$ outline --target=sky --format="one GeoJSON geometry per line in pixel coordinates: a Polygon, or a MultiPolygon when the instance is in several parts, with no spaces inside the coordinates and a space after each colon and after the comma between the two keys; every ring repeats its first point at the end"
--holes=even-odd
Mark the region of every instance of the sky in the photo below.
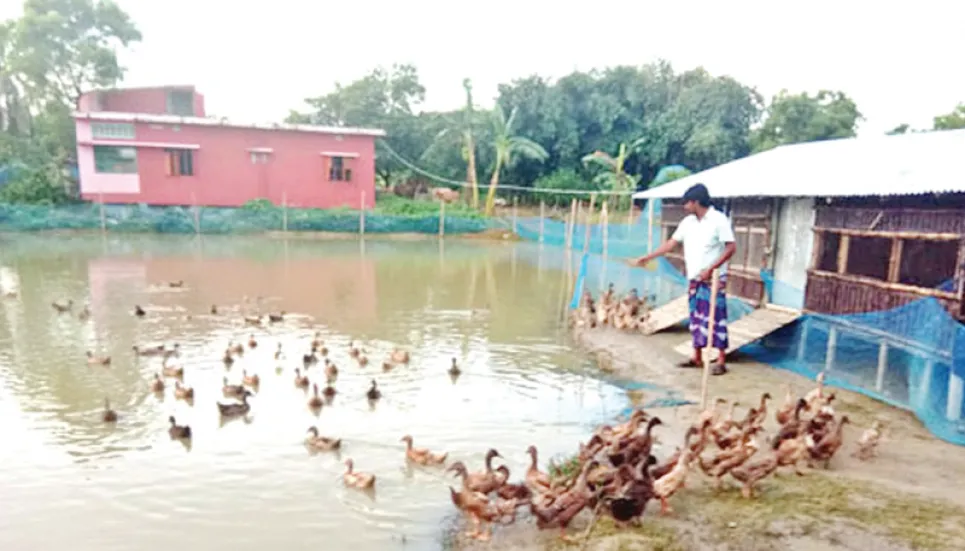
{"type": "MultiPolygon", "coordinates": [[[[880,133],[903,123],[929,129],[933,116],[948,112],[965,99],[965,71],[961,71],[965,40],[965,1],[947,0],[883,3],[817,0],[805,2],[690,0],[667,2],[612,0],[593,10],[594,3],[533,0],[466,2],[435,0],[273,0],[269,2],[241,2],[237,0],[116,0],[132,17],[143,33],[143,41],[120,58],[128,70],[123,85],[195,84],[205,96],[208,114],[252,121],[274,121],[303,106],[302,99],[330,92],[336,82],[348,83],[382,64],[413,63],[428,91],[424,109],[454,109],[463,104],[462,78],[472,78],[477,103],[491,106],[499,84],[534,74],[557,78],[575,70],[642,64],[665,58],[679,71],[702,66],[714,74],[726,74],[756,88],[768,98],[784,88],[793,91],[842,90],[852,97],[865,117],[858,133],[880,133]]],[[[20,9],[14,0],[0,3],[0,17],[16,16],[20,9]]]]}

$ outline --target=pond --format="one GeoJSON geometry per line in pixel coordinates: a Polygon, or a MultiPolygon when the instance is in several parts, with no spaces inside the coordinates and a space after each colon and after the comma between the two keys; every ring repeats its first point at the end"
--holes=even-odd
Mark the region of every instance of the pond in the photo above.
{"type": "MultiPolygon", "coordinates": [[[[166,549],[188,542],[201,549],[259,548],[281,543],[291,548],[323,544],[336,549],[438,549],[442,521],[453,513],[446,485],[457,483],[437,469],[406,467],[401,436],[411,434],[417,445],[444,452],[478,470],[488,447],[499,449],[515,478],[523,476],[529,444],[539,447],[544,468],[549,457],[572,451],[593,425],[616,416],[628,406],[627,392],[603,378],[566,341],[559,319],[566,281],[558,267],[534,260],[540,249],[532,244],[376,240],[276,240],[256,237],[58,236],[3,236],[0,255],[0,417],[1,549],[48,549],[58,545],[81,549],[166,549]],[[294,375],[317,330],[339,370],[336,398],[316,415],[306,406],[307,394],[294,386],[294,375]],[[149,386],[161,360],[135,356],[133,345],[178,343],[184,384],[196,389],[193,405],[173,397],[173,378],[159,396],[149,386]],[[217,409],[223,378],[239,384],[244,371],[261,377],[248,419],[222,423],[217,409]],[[378,477],[373,496],[346,488],[341,481],[345,458],[378,477]],[[344,439],[340,453],[309,454],[302,442],[313,424],[324,434],[344,439]],[[258,343],[227,369],[221,360],[228,344],[253,339],[258,343]],[[246,326],[243,314],[287,312],[282,322],[259,327],[246,326]],[[168,437],[168,416],[194,430],[190,447],[168,437]],[[384,372],[382,364],[396,345],[412,352],[409,364],[384,372]],[[371,408],[364,395],[372,379],[377,380],[384,397],[371,408]],[[353,340],[366,351],[370,364],[362,367],[348,355],[353,340]],[[120,417],[116,424],[105,424],[100,417],[106,397],[120,417]],[[108,367],[87,365],[86,351],[113,359],[108,367]],[[72,312],[58,313],[51,302],[74,300],[72,312]],[[464,373],[453,381],[446,372],[454,357],[464,373]],[[136,304],[147,312],[142,318],[132,315],[136,304]],[[85,321],[78,314],[86,304],[91,314],[85,321]]],[[[322,367],[311,367],[308,376],[324,387],[322,367]]]]}

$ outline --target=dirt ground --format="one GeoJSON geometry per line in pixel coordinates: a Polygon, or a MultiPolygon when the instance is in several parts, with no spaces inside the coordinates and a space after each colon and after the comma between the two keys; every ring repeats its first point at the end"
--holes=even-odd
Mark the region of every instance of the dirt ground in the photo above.
{"type": "MultiPolygon", "coordinates": [[[[835,410],[848,415],[854,425],[845,427],[846,444],[833,459],[829,470],[812,470],[802,478],[789,473],[762,481],[757,499],[745,500],[736,487],[715,491],[700,471],[692,472],[685,489],[670,500],[677,513],[669,517],[657,516],[658,505],[651,503],[641,527],[619,530],[606,520],[597,522],[590,537],[576,545],[559,542],[556,529],[540,533],[525,512],[514,525],[497,528],[491,543],[484,544],[453,538],[454,548],[525,550],[574,548],[601,551],[636,550],[689,551],[694,550],[727,551],[860,551],[965,550],[965,449],[938,440],[930,434],[912,414],[836,388],[835,410]],[[876,418],[887,423],[877,458],[863,463],[851,457],[855,439],[876,418]]],[[[657,383],[681,391],[686,398],[700,402],[701,371],[673,367],[680,358],[671,348],[688,338],[687,333],[672,331],[649,337],[595,329],[573,336],[596,359],[601,369],[617,377],[657,383]]],[[[730,375],[710,378],[709,396],[740,400],[739,416],[758,401],[762,392],[770,392],[778,404],[784,399],[783,385],[788,384],[801,396],[814,387],[814,381],[740,357],[729,362],[730,375]]],[[[697,414],[698,405],[653,410],[666,424],[659,433],[661,448],[654,452],[662,458],[682,442],[683,430],[697,414]]],[[[591,514],[585,511],[571,524],[571,533],[582,534],[591,523],[591,514]]],[[[769,415],[768,430],[775,430],[773,415],[769,415]]],[[[644,403],[648,397],[636,395],[630,398],[644,403]]]]}

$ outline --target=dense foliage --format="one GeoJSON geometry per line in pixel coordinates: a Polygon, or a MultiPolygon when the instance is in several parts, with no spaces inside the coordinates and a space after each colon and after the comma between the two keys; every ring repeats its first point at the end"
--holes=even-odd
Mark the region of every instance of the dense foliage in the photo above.
{"type": "MultiPolygon", "coordinates": [[[[676,164],[694,172],[781,144],[853,136],[861,117],[855,102],[839,91],[820,91],[816,94],[783,92],[766,102],[753,87],[726,76],[713,75],[700,68],[679,72],[663,61],[637,67],[620,66],[587,72],[576,72],[555,80],[533,75],[500,85],[495,107],[483,110],[474,104],[471,80],[461,81],[467,98],[463,108],[452,112],[425,112],[422,107],[426,92],[413,65],[378,68],[362,78],[307,101],[306,110],[290,112],[289,120],[330,125],[381,127],[389,136],[376,147],[378,180],[389,187],[418,180],[438,186],[438,176],[456,183],[468,182],[477,189],[466,194],[472,207],[491,209],[494,201],[485,188],[513,186],[559,189],[627,189],[651,184],[661,168],[676,164]]],[[[83,90],[115,86],[124,76],[116,53],[142,37],[128,15],[110,0],[24,0],[22,16],[0,24],[0,201],[57,204],[76,198],[74,134],[70,112],[83,90]]],[[[965,103],[949,114],[935,117],[933,129],[965,128],[965,103]]],[[[891,133],[915,131],[902,124],[891,133]]]]}

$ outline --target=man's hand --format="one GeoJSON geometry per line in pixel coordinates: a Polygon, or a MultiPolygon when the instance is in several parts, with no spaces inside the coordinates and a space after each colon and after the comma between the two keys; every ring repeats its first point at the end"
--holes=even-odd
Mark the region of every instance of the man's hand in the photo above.
{"type": "Polygon", "coordinates": [[[629,261],[629,265],[638,267],[644,266],[653,259],[648,255],[643,256],[629,261]]]}
{"type": "Polygon", "coordinates": [[[710,282],[712,277],[712,270],[710,269],[705,269],[698,275],[698,279],[699,281],[710,282]]]}

